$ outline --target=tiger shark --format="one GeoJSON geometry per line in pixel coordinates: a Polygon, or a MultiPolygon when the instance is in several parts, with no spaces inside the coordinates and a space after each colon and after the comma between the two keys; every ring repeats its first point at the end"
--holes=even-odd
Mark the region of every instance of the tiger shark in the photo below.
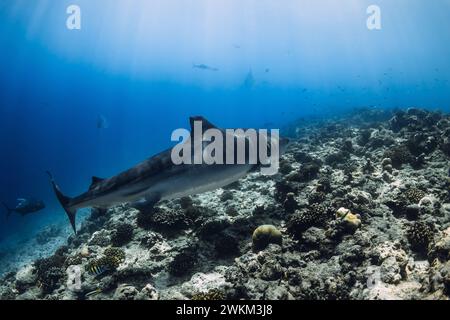
{"type": "MultiPolygon", "coordinates": [[[[129,169],[110,178],[104,179],[92,176],[92,183],[87,191],[75,197],[69,197],[63,194],[50,172],[47,171],[55,194],[66,213],[76,235],[76,214],[79,209],[90,207],[106,209],[122,203],[129,203],[136,208],[151,207],[160,201],[184,197],[214,190],[228,185],[242,178],[259,164],[252,164],[248,162],[241,164],[174,164],[171,148],[153,156],[129,169]]],[[[216,129],[227,134],[224,129],[219,129],[204,118],[198,116],[190,118],[190,137],[183,143],[189,143],[193,136],[194,124],[200,121],[203,129],[216,129]]],[[[287,146],[289,139],[279,138],[279,150],[281,151],[287,146]]],[[[224,154],[231,150],[223,150],[224,154]]]]}

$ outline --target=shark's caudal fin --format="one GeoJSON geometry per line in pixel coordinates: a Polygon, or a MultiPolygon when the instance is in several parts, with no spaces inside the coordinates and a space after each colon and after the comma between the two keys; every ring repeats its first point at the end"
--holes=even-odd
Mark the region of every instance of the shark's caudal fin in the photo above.
{"type": "Polygon", "coordinates": [[[8,220],[14,210],[10,208],[3,202],[1,202],[4,207],[5,207],[7,211],[6,216],[7,220],[8,220]]]}
{"type": "Polygon", "coordinates": [[[75,220],[76,216],[76,210],[70,208],[69,204],[71,200],[72,199],[68,197],[63,194],[58,186],[55,182],[52,175],[49,171],[45,171],[49,176],[53,189],[60,203],[64,209],[68,217],[75,234],[77,233],[76,230],[75,220]]]}

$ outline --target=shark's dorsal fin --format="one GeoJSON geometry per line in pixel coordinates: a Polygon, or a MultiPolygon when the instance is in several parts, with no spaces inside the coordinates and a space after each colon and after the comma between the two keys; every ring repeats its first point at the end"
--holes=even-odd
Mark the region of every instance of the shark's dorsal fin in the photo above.
{"type": "Polygon", "coordinates": [[[91,189],[96,186],[96,185],[104,180],[103,178],[98,178],[100,177],[93,176],[92,179],[91,186],[90,184],[90,189],[91,189]]]}
{"type": "Polygon", "coordinates": [[[193,116],[191,117],[190,118],[190,124],[191,132],[195,131],[194,130],[194,122],[197,121],[201,121],[203,130],[205,131],[209,129],[218,128],[210,122],[205,118],[201,116],[193,116]]]}

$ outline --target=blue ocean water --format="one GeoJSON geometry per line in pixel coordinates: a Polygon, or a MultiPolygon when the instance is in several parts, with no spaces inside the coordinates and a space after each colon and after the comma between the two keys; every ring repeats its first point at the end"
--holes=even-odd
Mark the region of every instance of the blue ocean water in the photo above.
{"type": "Polygon", "coordinates": [[[414,106],[450,111],[450,2],[446,0],[425,1],[421,0],[283,0],[186,0],[60,0],[3,0],[0,5],[0,200],[13,206],[18,197],[42,198],[47,204],[46,210],[26,217],[14,216],[8,221],[0,217],[0,239],[19,234],[24,236],[56,220],[66,218],[51,190],[45,171],[50,169],[66,194],[75,195],[86,189],[92,176],[108,177],[172,145],[170,134],[176,128],[188,128],[188,116],[200,114],[222,127],[261,127],[268,123],[277,128],[304,115],[324,117],[357,107],[402,108],[414,106]],[[369,30],[366,25],[368,6],[377,4],[381,10],[382,30],[369,30]],[[74,4],[81,8],[81,30],[70,30],[66,27],[67,7],[74,4]],[[98,128],[99,115],[108,121],[108,128],[98,128]],[[202,63],[210,69],[194,68],[202,63]]]}

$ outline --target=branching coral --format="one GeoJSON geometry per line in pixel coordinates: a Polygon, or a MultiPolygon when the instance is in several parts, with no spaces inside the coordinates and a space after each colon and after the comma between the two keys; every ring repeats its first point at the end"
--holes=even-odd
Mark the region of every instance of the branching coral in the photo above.
{"type": "Polygon", "coordinates": [[[335,153],[329,154],[325,159],[325,163],[331,166],[334,166],[340,163],[344,163],[346,161],[350,158],[350,153],[346,151],[342,150],[335,153]]]}
{"type": "Polygon", "coordinates": [[[298,209],[298,204],[295,198],[295,194],[293,193],[288,193],[284,202],[283,201],[283,206],[285,210],[289,213],[291,213],[298,209]]]}
{"type": "Polygon", "coordinates": [[[327,193],[331,192],[332,188],[331,187],[331,182],[329,178],[327,177],[320,177],[318,181],[316,190],[318,191],[316,192],[322,192],[327,193]]]}
{"type": "Polygon", "coordinates": [[[153,214],[151,219],[153,227],[157,230],[173,231],[182,229],[188,226],[188,222],[184,211],[170,209],[157,209],[153,214]]]}
{"type": "Polygon", "coordinates": [[[384,203],[393,211],[395,216],[407,215],[411,219],[417,219],[419,212],[419,207],[418,205],[422,198],[424,198],[426,194],[425,192],[419,189],[415,188],[410,188],[399,194],[393,199],[384,203]]]}
{"type": "Polygon", "coordinates": [[[313,226],[321,226],[325,224],[329,220],[330,216],[328,213],[328,209],[321,205],[317,204],[312,204],[308,210],[304,211],[298,211],[293,215],[289,221],[287,226],[290,233],[296,237],[300,237],[302,233],[308,229],[313,226]]]}
{"type": "Polygon", "coordinates": [[[389,122],[391,128],[394,132],[398,132],[399,131],[405,127],[410,123],[409,119],[405,111],[400,111],[396,113],[389,122]]]}
{"type": "Polygon", "coordinates": [[[403,194],[405,198],[410,204],[418,204],[422,198],[424,198],[426,194],[425,192],[419,189],[415,188],[411,188],[407,190],[403,194]]]}
{"type": "Polygon", "coordinates": [[[411,162],[413,158],[412,155],[407,147],[403,145],[399,145],[401,146],[396,146],[389,149],[384,153],[384,158],[390,158],[392,163],[393,168],[399,168],[404,164],[411,162]]]}
{"type": "Polygon", "coordinates": [[[280,173],[285,174],[285,175],[290,173],[293,169],[292,165],[286,160],[284,160],[284,159],[280,161],[279,170],[280,173]]]}
{"type": "Polygon", "coordinates": [[[215,250],[217,254],[218,257],[227,257],[235,255],[239,253],[239,243],[235,236],[232,235],[225,232],[221,232],[218,236],[214,243],[215,250]]]}
{"type": "Polygon", "coordinates": [[[82,264],[82,255],[79,253],[76,254],[67,258],[65,262],[66,267],[67,266],[74,265],[78,265],[82,264]]]}
{"type": "Polygon", "coordinates": [[[198,236],[202,239],[209,239],[213,237],[225,229],[230,226],[230,222],[226,219],[218,219],[210,218],[203,222],[200,226],[197,231],[198,236]]]}
{"type": "Polygon", "coordinates": [[[282,180],[278,182],[277,182],[275,186],[275,199],[279,202],[283,203],[289,193],[294,193],[295,191],[294,187],[287,181],[286,180],[282,180]]]}
{"type": "Polygon", "coordinates": [[[192,270],[192,269],[195,265],[196,257],[196,253],[192,250],[184,250],[186,251],[182,252],[176,256],[175,257],[169,265],[168,270],[171,275],[179,277],[185,275],[192,270]]]}
{"type": "Polygon", "coordinates": [[[122,246],[130,242],[133,236],[133,232],[134,228],[131,224],[123,223],[125,224],[120,224],[116,229],[111,239],[112,244],[115,246],[122,246]]]}
{"type": "Polygon", "coordinates": [[[318,203],[322,203],[326,198],[326,194],[323,192],[313,192],[308,195],[308,202],[311,204],[318,203]]]}
{"type": "Polygon", "coordinates": [[[202,292],[194,294],[191,299],[192,300],[225,300],[225,296],[224,293],[218,290],[214,289],[212,289],[206,293],[202,292]]]}
{"type": "Polygon", "coordinates": [[[413,249],[419,251],[425,251],[428,249],[428,245],[433,241],[434,237],[434,228],[430,225],[426,223],[421,221],[417,221],[410,226],[407,232],[407,237],[410,244],[413,249]]]}
{"type": "Polygon", "coordinates": [[[288,179],[292,181],[302,182],[306,182],[316,178],[317,174],[318,174],[320,169],[320,165],[318,163],[314,162],[309,162],[311,163],[307,163],[303,164],[299,170],[288,175],[288,179]]]}
{"type": "Polygon", "coordinates": [[[438,141],[434,136],[425,134],[423,133],[418,133],[413,135],[409,138],[407,142],[407,146],[409,150],[413,155],[418,156],[422,154],[429,154],[435,150],[438,145],[438,141]]]}
{"type": "Polygon", "coordinates": [[[233,198],[233,193],[229,190],[225,190],[220,197],[220,200],[224,202],[230,200],[234,199],[233,198]]]}
{"type": "Polygon", "coordinates": [[[63,267],[65,263],[65,256],[56,254],[48,258],[45,258],[35,261],[34,266],[36,270],[38,284],[42,289],[44,293],[51,293],[62,281],[65,277],[66,274],[63,267]]]}
{"type": "Polygon", "coordinates": [[[137,226],[145,230],[150,230],[152,226],[153,222],[152,218],[152,214],[143,211],[139,211],[138,215],[137,213],[137,218],[136,223],[137,221],[137,226]]]}
{"type": "Polygon", "coordinates": [[[125,251],[120,248],[111,247],[104,250],[104,256],[109,259],[111,265],[117,268],[125,259],[125,251]]]}

